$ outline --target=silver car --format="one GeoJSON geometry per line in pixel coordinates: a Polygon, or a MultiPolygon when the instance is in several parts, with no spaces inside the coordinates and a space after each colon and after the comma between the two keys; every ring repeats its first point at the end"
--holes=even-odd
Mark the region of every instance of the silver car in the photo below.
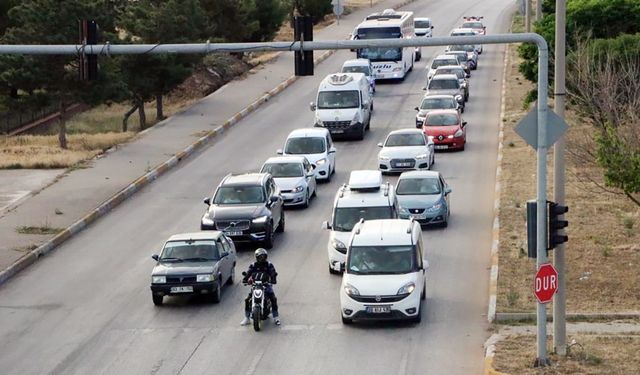
{"type": "Polygon", "coordinates": [[[465,105],[464,90],[456,74],[441,74],[434,77],[428,82],[426,89],[426,95],[440,94],[453,95],[460,105],[463,111],[465,105]]]}
{"type": "Polygon", "coordinates": [[[303,156],[283,156],[279,157],[272,157],[266,160],[260,171],[262,173],[270,173],[280,191],[285,206],[297,206],[308,207],[311,198],[316,195],[316,179],[314,169],[310,162],[303,156]]]}
{"type": "Polygon", "coordinates": [[[454,74],[457,76],[460,83],[464,91],[464,95],[465,103],[469,98],[469,74],[465,72],[461,66],[441,66],[435,71],[435,76],[443,74],[454,74]]]}
{"type": "Polygon", "coordinates": [[[453,95],[425,95],[421,101],[420,106],[414,108],[417,112],[416,117],[416,128],[422,128],[426,117],[429,112],[433,110],[444,109],[456,109],[462,111],[463,109],[455,99],[453,95]]]}
{"type": "Polygon", "coordinates": [[[452,190],[445,181],[440,172],[434,171],[411,171],[402,173],[399,178],[396,189],[396,193],[400,209],[399,213],[399,217],[403,219],[408,219],[413,218],[423,225],[432,224],[439,224],[447,228],[450,214],[450,200],[449,196],[452,190]]]}

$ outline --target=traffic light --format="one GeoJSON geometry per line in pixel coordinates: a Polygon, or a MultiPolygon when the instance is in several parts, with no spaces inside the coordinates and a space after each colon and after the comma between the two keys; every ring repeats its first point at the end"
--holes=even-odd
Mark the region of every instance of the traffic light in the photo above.
{"type": "MultiPolygon", "coordinates": [[[[98,76],[98,55],[92,54],[86,54],[81,51],[79,58],[79,67],[80,79],[85,80],[96,80],[98,76]]],[[[98,40],[98,33],[99,29],[95,20],[79,20],[79,31],[80,39],[79,44],[84,46],[97,44],[98,40]]]]}
{"type": "MultiPolygon", "coordinates": [[[[313,51],[294,51],[295,75],[297,76],[312,76],[314,73],[313,51]]],[[[308,16],[296,16],[294,19],[294,41],[313,41],[313,27],[312,18],[308,16]]]]}
{"type": "Polygon", "coordinates": [[[558,245],[568,241],[568,236],[559,233],[562,229],[568,227],[568,221],[560,218],[562,216],[568,211],[568,207],[557,203],[548,201],[547,204],[547,238],[547,249],[549,250],[554,248],[558,245]]]}
{"type": "Polygon", "coordinates": [[[527,237],[527,253],[528,257],[533,259],[537,258],[537,230],[536,232],[537,224],[536,220],[537,216],[537,204],[536,200],[528,200],[526,203],[527,237]]]}

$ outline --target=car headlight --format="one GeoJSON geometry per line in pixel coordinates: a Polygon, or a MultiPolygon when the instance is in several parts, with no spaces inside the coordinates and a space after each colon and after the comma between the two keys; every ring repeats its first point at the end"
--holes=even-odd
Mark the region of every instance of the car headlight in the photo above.
{"type": "Polygon", "coordinates": [[[331,240],[331,245],[337,250],[346,250],[346,248],[345,244],[341,241],[335,238],[331,240]]]}
{"type": "Polygon", "coordinates": [[[297,185],[293,191],[294,193],[298,193],[303,191],[304,190],[304,186],[302,185],[298,185],[298,187],[297,185]]]}
{"type": "Polygon", "coordinates": [[[257,224],[261,224],[266,222],[268,218],[268,217],[266,214],[265,216],[261,216],[256,218],[252,220],[252,223],[257,224]]]}
{"type": "Polygon", "coordinates": [[[429,157],[429,154],[425,153],[423,154],[418,155],[414,158],[419,159],[425,159],[429,157]]]}
{"type": "Polygon", "coordinates": [[[383,156],[379,155],[379,158],[378,156],[379,161],[389,161],[390,159],[391,158],[387,156],[383,156]]]}
{"type": "Polygon", "coordinates": [[[394,72],[398,72],[402,70],[404,68],[400,67],[396,67],[391,70],[394,72]]]}
{"type": "Polygon", "coordinates": [[[213,275],[214,274],[198,274],[196,278],[196,281],[199,282],[210,282],[214,280],[213,275]]]}
{"type": "Polygon", "coordinates": [[[427,135],[428,140],[432,142],[434,141],[434,136],[429,135],[428,137],[427,135]]]}
{"type": "Polygon", "coordinates": [[[323,125],[324,127],[323,121],[319,119],[316,119],[315,125],[318,126],[322,127],[323,125]]]}
{"type": "Polygon", "coordinates": [[[463,132],[462,129],[458,129],[454,135],[454,137],[461,137],[463,136],[463,132]]]}
{"type": "Polygon", "coordinates": [[[351,119],[350,125],[354,125],[358,123],[359,122],[358,119],[358,115],[356,114],[352,120],[351,119]]]}
{"type": "Polygon", "coordinates": [[[214,222],[212,218],[210,218],[208,213],[202,217],[201,223],[204,225],[211,226],[215,225],[214,224],[214,222]]]}
{"type": "Polygon", "coordinates": [[[427,209],[428,212],[434,212],[439,211],[442,207],[442,203],[437,203],[428,208],[427,209]]]}
{"type": "Polygon", "coordinates": [[[158,276],[152,275],[152,283],[155,284],[162,284],[166,283],[166,276],[158,276]]]}
{"type": "Polygon", "coordinates": [[[347,284],[344,285],[344,290],[347,295],[352,296],[356,296],[360,295],[359,291],[353,286],[347,283],[347,284]]]}
{"type": "Polygon", "coordinates": [[[316,165],[321,166],[319,165],[323,165],[325,164],[327,160],[324,157],[323,159],[319,159],[316,163],[316,165]]]}
{"type": "Polygon", "coordinates": [[[400,213],[407,214],[409,213],[408,209],[404,207],[400,207],[400,213]]]}
{"type": "Polygon", "coordinates": [[[409,282],[400,288],[397,293],[399,295],[412,293],[415,289],[415,285],[413,282],[409,282]]]}

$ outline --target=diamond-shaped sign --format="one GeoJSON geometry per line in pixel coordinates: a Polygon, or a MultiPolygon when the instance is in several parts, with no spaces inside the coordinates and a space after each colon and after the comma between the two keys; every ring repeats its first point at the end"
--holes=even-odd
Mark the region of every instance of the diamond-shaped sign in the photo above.
{"type": "MultiPolygon", "coordinates": [[[[534,105],[534,107],[516,126],[514,130],[519,135],[531,146],[536,150],[538,147],[538,132],[537,109],[534,105]]],[[[547,109],[547,121],[546,146],[548,147],[554,144],[566,131],[568,127],[565,121],[550,109],[547,109]]]]}

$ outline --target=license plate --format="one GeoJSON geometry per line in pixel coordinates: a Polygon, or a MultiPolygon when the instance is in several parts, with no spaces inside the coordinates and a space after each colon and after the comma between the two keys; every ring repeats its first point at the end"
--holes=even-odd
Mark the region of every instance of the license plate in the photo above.
{"type": "Polygon", "coordinates": [[[242,232],[240,231],[226,231],[225,234],[229,236],[238,236],[242,235],[242,232]]]}
{"type": "Polygon", "coordinates": [[[400,162],[395,164],[397,165],[395,166],[400,167],[407,167],[411,165],[411,163],[407,162],[400,162]]]}
{"type": "Polygon", "coordinates": [[[191,286],[178,286],[176,287],[171,287],[171,293],[189,293],[193,292],[193,287],[191,286]]]}
{"type": "Polygon", "coordinates": [[[368,306],[367,308],[367,312],[370,313],[389,313],[390,311],[390,306],[368,306]]]}
{"type": "Polygon", "coordinates": [[[423,219],[424,217],[424,215],[420,214],[414,214],[410,215],[411,218],[416,219],[423,219]]]}
{"type": "Polygon", "coordinates": [[[337,129],[335,130],[331,130],[331,133],[339,134],[344,133],[344,130],[337,129]]]}
{"type": "Polygon", "coordinates": [[[435,149],[446,149],[449,147],[446,145],[435,145],[435,149]]]}

